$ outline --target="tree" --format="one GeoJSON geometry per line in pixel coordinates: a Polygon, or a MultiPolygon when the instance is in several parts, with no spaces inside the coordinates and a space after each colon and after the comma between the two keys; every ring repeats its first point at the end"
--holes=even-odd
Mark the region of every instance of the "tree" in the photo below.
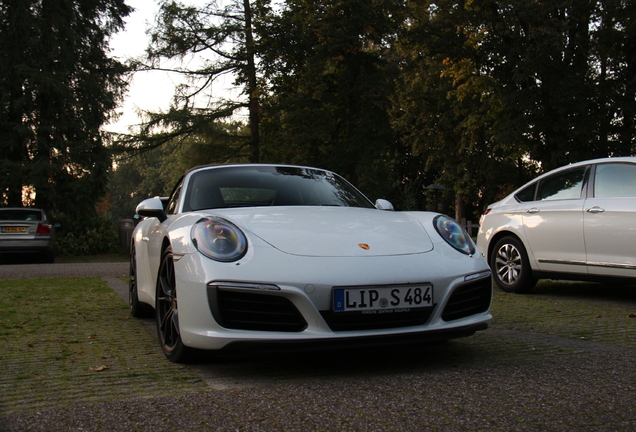
{"type": "Polygon", "coordinates": [[[477,208],[522,184],[533,174],[569,163],[597,157],[631,154],[634,150],[635,91],[633,46],[634,8],[631,3],[620,0],[561,0],[557,1],[511,0],[506,2],[455,0],[411,2],[406,26],[400,36],[398,48],[403,57],[394,113],[395,124],[405,140],[426,162],[426,170],[455,191],[456,218],[463,216],[463,201],[477,203],[477,208]]]}
{"type": "Polygon", "coordinates": [[[609,156],[628,156],[636,153],[636,81],[636,12],[636,3],[624,0],[604,0],[596,7],[591,34],[592,43],[591,58],[591,75],[595,82],[598,127],[599,147],[606,149],[609,156]]]}
{"type": "Polygon", "coordinates": [[[174,69],[194,80],[181,87],[169,112],[151,113],[139,133],[128,140],[129,148],[143,150],[206,136],[215,147],[216,161],[243,160],[312,165],[340,172],[373,198],[387,197],[407,208],[422,208],[425,185],[438,182],[452,190],[456,218],[478,214],[488,202],[493,202],[543,170],[579,160],[602,156],[633,154],[636,135],[636,62],[633,57],[636,7],[626,0],[510,0],[506,1],[436,0],[405,2],[398,0],[235,0],[224,8],[213,2],[198,10],[172,2],[164,3],[149,55],[153,68],[167,68],[160,60],[204,58],[199,67],[174,69]],[[208,136],[204,131],[243,108],[249,108],[249,139],[231,134],[208,136]],[[210,83],[225,73],[233,73],[247,100],[209,102],[210,83]]]}
{"type": "Polygon", "coordinates": [[[628,2],[617,0],[564,0],[554,1],[512,0],[505,3],[487,3],[481,8],[483,21],[492,30],[483,42],[483,49],[490,54],[487,66],[490,75],[498,82],[501,89],[503,108],[499,121],[499,140],[510,147],[519,142],[527,151],[527,158],[537,161],[544,171],[569,163],[592,158],[632,154],[634,135],[635,100],[633,44],[635,7],[628,2]]]}
{"type": "Polygon", "coordinates": [[[258,27],[259,49],[269,90],[263,104],[263,124],[264,156],[267,160],[317,166],[334,170],[348,178],[371,196],[386,197],[394,192],[402,178],[399,170],[404,151],[392,130],[388,113],[396,70],[390,54],[391,41],[400,25],[402,2],[390,0],[290,0],[282,7],[260,18],[258,27]]]}
{"type": "Polygon", "coordinates": [[[473,211],[483,205],[482,200],[492,198],[503,186],[493,179],[504,160],[493,139],[496,120],[501,113],[497,84],[483,68],[487,53],[482,52],[482,44],[486,30],[479,22],[479,15],[465,2],[449,1],[413,2],[408,9],[408,25],[402,29],[396,48],[401,57],[398,87],[393,99],[393,122],[403,141],[409,145],[414,155],[422,159],[424,173],[435,183],[442,184],[454,195],[455,218],[460,220],[473,211]]]}
{"type": "Polygon", "coordinates": [[[126,69],[122,64],[108,57],[108,37],[123,26],[123,19],[132,10],[121,0],[5,0],[0,6],[0,149],[0,164],[5,175],[0,178],[0,203],[8,206],[36,205],[59,217],[63,216],[79,225],[93,213],[95,204],[104,192],[111,160],[106,138],[99,128],[107,122],[125,87],[123,79],[126,69]]]}
{"type": "Polygon", "coordinates": [[[487,65],[490,75],[499,83],[504,109],[499,120],[501,127],[500,133],[509,141],[505,145],[512,146],[513,139],[528,151],[526,156],[541,163],[543,169],[550,169],[569,163],[602,155],[605,150],[597,148],[594,137],[597,132],[593,82],[591,78],[589,58],[591,48],[590,31],[594,9],[594,1],[563,0],[555,1],[513,0],[503,4],[489,4],[482,9],[482,17],[492,31],[484,40],[484,48],[489,54],[487,65]]]}
{"type": "MultiPolygon", "coordinates": [[[[193,166],[214,163],[218,161],[218,156],[233,147],[235,136],[248,136],[249,132],[241,122],[225,123],[219,122],[211,125],[204,134],[191,135],[184,139],[174,139],[157,148],[137,154],[126,154],[117,158],[117,168],[110,177],[108,189],[109,193],[104,205],[106,215],[114,222],[123,219],[128,219],[133,216],[136,206],[144,199],[156,196],[169,196],[174,186],[184,173],[193,166]]],[[[241,162],[241,158],[233,159],[228,155],[227,162],[241,162]]]]}
{"type": "Polygon", "coordinates": [[[217,160],[222,161],[240,156],[257,163],[260,159],[259,138],[259,94],[258,89],[255,45],[252,32],[252,6],[249,0],[235,0],[224,5],[220,2],[212,1],[200,9],[173,1],[162,2],[155,28],[151,31],[151,44],[147,51],[148,64],[135,64],[138,69],[163,70],[177,73],[185,78],[185,82],[178,87],[171,107],[165,112],[147,112],[145,121],[138,132],[119,141],[124,150],[144,151],[159,147],[167,143],[198,135],[205,135],[215,122],[226,120],[243,108],[248,108],[250,136],[238,135],[225,138],[234,138],[234,143],[224,151],[218,154],[217,160]],[[235,85],[242,87],[247,102],[213,97],[213,85],[219,78],[228,74],[235,76],[235,85]],[[163,66],[166,61],[176,62],[174,67],[163,66]]]}

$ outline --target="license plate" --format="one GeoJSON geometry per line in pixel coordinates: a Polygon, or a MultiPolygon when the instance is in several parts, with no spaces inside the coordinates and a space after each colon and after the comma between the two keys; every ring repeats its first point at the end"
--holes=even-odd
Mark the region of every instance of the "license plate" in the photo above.
{"type": "Polygon", "coordinates": [[[429,284],[418,284],[416,285],[393,286],[387,287],[372,287],[338,288],[334,289],[333,306],[334,312],[369,311],[398,312],[404,309],[431,307],[433,306],[433,287],[429,284]]]}
{"type": "Polygon", "coordinates": [[[1,227],[0,226],[1,232],[8,233],[17,233],[26,232],[26,227],[14,227],[4,226],[6,227],[1,227]]]}

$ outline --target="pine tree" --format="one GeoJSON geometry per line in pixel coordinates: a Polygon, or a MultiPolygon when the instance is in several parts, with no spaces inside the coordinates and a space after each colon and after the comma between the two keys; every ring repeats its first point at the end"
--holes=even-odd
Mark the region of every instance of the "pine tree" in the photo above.
{"type": "Polygon", "coordinates": [[[155,26],[151,32],[151,42],[145,60],[137,63],[135,67],[141,70],[161,70],[176,73],[185,80],[176,90],[171,106],[167,111],[145,112],[145,121],[135,133],[119,139],[119,146],[122,151],[144,152],[178,140],[186,140],[190,137],[207,135],[208,131],[216,129],[215,123],[228,122],[240,109],[247,108],[249,115],[249,135],[226,136],[221,140],[226,144],[231,137],[235,141],[217,155],[218,162],[224,162],[240,156],[251,162],[258,162],[260,158],[259,139],[259,95],[256,60],[257,56],[252,27],[252,5],[250,0],[232,0],[225,2],[212,0],[201,7],[190,6],[174,1],[162,2],[155,26]],[[237,87],[241,88],[244,99],[236,100],[215,95],[213,86],[222,76],[233,76],[237,87]]]}
{"type": "Polygon", "coordinates": [[[108,37],[123,26],[123,20],[132,10],[121,0],[3,0],[0,5],[0,165],[3,174],[0,178],[0,204],[11,206],[34,205],[79,223],[94,213],[95,204],[105,190],[111,159],[106,137],[100,129],[108,120],[125,87],[124,75],[126,71],[123,65],[108,57],[108,37]]]}

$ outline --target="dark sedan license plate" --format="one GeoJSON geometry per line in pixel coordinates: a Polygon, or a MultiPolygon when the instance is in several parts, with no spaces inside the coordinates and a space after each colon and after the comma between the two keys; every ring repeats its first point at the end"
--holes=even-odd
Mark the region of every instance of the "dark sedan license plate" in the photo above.
{"type": "Polygon", "coordinates": [[[334,312],[371,311],[378,311],[387,313],[394,312],[399,312],[406,309],[429,307],[433,307],[433,287],[429,284],[422,284],[420,285],[396,286],[382,287],[338,288],[334,289],[333,308],[334,312]]]}
{"type": "Polygon", "coordinates": [[[17,227],[3,226],[5,227],[0,227],[0,232],[7,233],[21,233],[26,232],[26,227],[17,227]]]}

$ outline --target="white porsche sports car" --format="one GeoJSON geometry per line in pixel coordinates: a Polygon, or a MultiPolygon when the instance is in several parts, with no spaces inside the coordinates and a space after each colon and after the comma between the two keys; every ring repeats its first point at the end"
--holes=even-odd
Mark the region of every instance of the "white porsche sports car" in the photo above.
{"type": "Polygon", "coordinates": [[[169,198],[150,198],[138,204],[137,213],[144,218],[133,231],[130,273],[130,310],[132,316],[142,316],[154,308],[160,344],[168,360],[186,362],[196,350],[219,350],[285,344],[293,347],[352,346],[356,344],[383,344],[444,340],[471,335],[488,327],[492,292],[491,274],[488,265],[462,227],[448,216],[427,212],[395,212],[388,201],[378,200],[375,205],[342,177],[325,170],[294,166],[249,164],[195,167],[184,175],[169,198]]]}

